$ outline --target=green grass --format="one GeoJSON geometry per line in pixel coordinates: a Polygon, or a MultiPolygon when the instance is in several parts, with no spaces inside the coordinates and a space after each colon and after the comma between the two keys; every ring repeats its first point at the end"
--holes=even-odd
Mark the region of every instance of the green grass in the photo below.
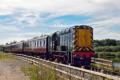
{"type": "Polygon", "coordinates": [[[29,76],[30,80],[56,80],[57,77],[56,76],[55,70],[51,69],[47,67],[43,66],[38,67],[31,64],[30,65],[26,65],[21,68],[21,69],[25,74],[25,75],[29,76]]]}
{"type": "Polygon", "coordinates": [[[120,46],[97,46],[96,48],[95,46],[95,51],[100,52],[120,52],[120,46]]]}
{"type": "Polygon", "coordinates": [[[30,80],[40,80],[38,75],[39,73],[39,68],[33,65],[28,65],[21,67],[21,69],[25,74],[26,75],[30,77],[30,80]]]}
{"type": "Polygon", "coordinates": [[[119,59],[120,55],[120,52],[96,52],[96,57],[105,59],[112,60],[114,62],[120,62],[120,57],[119,59]]]}
{"type": "Polygon", "coordinates": [[[120,68],[116,67],[114,68],[114,72],[116,72],[120,73],[120,68]]]}
{"type": "Polygon", "coordinates": [[[0,60],[6,60],[13,59],[14,61],[15,58],[16,57],[12,55],[7,53],[1,52],[0,53],[0,60]]]}
{"type": "Polygon", "coordinates": [[[115,72],[120,73],[120,68],[116,67],[112,68],[114,67],[106,67],[100,64],[96,64],[92,63],[91,66],[93,68],[106,70],[105,71],[112,73],[115,72]]]}

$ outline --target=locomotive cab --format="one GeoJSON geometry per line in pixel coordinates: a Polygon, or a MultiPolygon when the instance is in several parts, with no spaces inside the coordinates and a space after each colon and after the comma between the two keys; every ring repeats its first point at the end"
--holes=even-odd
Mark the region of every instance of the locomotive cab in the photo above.
{"type": "Polygon", "coordinates": [[[72,54],[72,59],[74,60],[72,60],[74,65],[79,66],[83,66],[87,68],[90,67],[91,60],[92,56],[93,58],[95,54],[93,48],[93,29],[92,28],[88,26],[83,25],[81,26],[75,26],[74,29],[74,39],[73,44],[74,46],[72,54]]]}

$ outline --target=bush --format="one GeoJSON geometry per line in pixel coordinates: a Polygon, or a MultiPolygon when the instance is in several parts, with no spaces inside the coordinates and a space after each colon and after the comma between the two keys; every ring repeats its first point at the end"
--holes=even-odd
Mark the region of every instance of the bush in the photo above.
{"type": "Polygon", "coordinates": [[[101,47],[95,47],[95,51],[98,52],[120,52],[120,46],[101,46],[103,47],[99,46],[101,47]]]}
{"type": "Polygon", "coordinates": [[[114,61],[115,62],[120,62],[120,52],[96,52],[96,57],[98,58],[102,58],[114,61]]]}

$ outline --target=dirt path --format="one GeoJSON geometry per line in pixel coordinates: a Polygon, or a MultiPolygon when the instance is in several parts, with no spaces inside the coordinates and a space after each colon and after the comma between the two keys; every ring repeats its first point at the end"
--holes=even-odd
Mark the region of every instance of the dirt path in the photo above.
{"type": "Polygon", "coordinates": [[[4,61],[0,60],[0,80],[29,80],[29,77],[24,75],[24,74],[20,69],[20,68],[22,64],[22,62],[14,61],[4,61]]]}

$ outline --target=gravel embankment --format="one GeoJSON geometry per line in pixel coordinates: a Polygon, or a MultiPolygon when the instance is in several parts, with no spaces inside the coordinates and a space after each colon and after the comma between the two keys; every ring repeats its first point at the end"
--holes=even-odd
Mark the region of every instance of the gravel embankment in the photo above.
{"type": "Polygon", "coordinates": [[[25,62],[18,60],[0,60],[0,80],[29,80],[29,77],[24,75],[25,74],[21,71],[21,67],[26,64],[25,63],[25,62]]]}

